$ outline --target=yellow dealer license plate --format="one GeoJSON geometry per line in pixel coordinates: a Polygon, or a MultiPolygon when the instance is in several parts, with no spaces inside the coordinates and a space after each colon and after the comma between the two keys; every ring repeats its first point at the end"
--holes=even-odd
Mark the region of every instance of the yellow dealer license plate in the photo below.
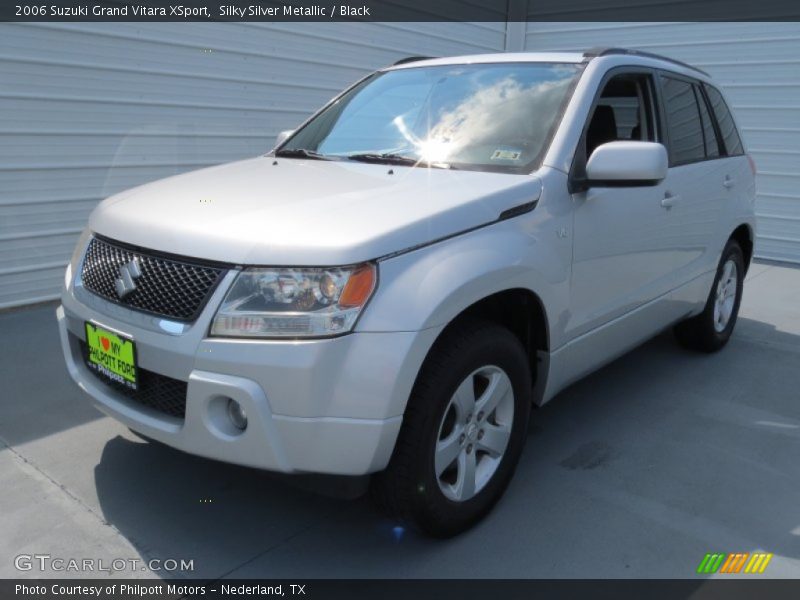
{"type": "Polygon", "coordinates": [[[136,350],[133,340],[121,336],[91,323],[85,321],[86,338],[88,349],[88,365],[103,377],[133,389],[137,388],[136,350]]]}

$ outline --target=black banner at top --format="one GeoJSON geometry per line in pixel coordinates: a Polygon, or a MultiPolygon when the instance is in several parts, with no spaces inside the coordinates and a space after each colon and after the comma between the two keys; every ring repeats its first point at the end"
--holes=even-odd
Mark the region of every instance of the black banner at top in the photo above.
{"type": "Polygon", "coordinates": [[[794,0],[637,0],[212,0],[141,0],[134,2],[118,0],[12,0],[0,3],[0,21],[129,21],[133,22],[182,21],[225,21],[314,22],[359,21],[389,22],[438,21],[492,22],[550,21],[797,21],[800,16],[800,4],[794,0]]]}

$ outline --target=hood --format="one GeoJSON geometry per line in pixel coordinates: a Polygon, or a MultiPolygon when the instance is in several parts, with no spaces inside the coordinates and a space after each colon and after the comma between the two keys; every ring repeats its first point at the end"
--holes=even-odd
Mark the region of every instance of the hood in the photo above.
{"type": "Polygon", "coordinates": [[[542,183],[534,176],[367,164],[348,161],[322,161],[260,157],[183,174],[137,187],[108,198],[91,213],[89,229],[109,238],[168,253],[244,265],[299,266],[327,266],[351,264],[369,260],[461,232],[496,220],[503,211],[539,198],[542,183]]]}

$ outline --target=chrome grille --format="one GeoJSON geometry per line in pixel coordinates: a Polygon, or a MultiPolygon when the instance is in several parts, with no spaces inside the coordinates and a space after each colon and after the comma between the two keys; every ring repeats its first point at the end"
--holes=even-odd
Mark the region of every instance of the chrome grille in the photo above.
{"type": "Polygon", "coordinates": [[[145,250],[138,250],[94,237],[89,243],[84,259],[81,275],[83,286],[91,292],[108,300],[131,308],[174,319],[188,321],[194,320],[225,273],[223,268],[201,264],[181,259],[163,257],[145,250]],[[122,266],[130,265],[133,260],[138,267],[133,290],[119,297],[117,280],[121,277],[122,266]]]}

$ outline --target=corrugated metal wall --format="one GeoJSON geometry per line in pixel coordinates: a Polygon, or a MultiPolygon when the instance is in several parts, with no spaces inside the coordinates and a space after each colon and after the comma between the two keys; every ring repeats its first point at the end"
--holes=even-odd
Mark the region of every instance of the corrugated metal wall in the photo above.
{"type": "Polygon", "coordinates": [[[760,257],[800,263],[800,123],[800,22],[779,23],[527,23],[524,46],[525,50],[583,50],[595,46],[622,46],[660,53],[695,65],[709,72],[724,88],[731,102],[748,147],[758,166],[757,191],[758,236],[755,253],[760,257]]]}
{"type": "Polygon", "coordinates": [[[712,73],[725,86],[758,166],[759,256],[800,262],[800,29],[799,23],[726,24],[588,23],[511,23],[491,23],[335,23],[280,24],[200,23],[0,24],[0,308],[55,298],[75,238],[94,205],[106,196],[136,184],[188,170],[257,154],[269,148],[278,131],[293,127],[343,87],[369,71],[407,55],[448,55],[515,50],[583,49],[599,45],[629,46],[661,53],[696,64],[712,73]]]}
{"type": "Polygon", "coordinates": [[[408,55],[446,55],[503,51],[505,44],[505,22],[492,23],[306,23],[302,24],[232,23],[100,23],[0,24],[0,309],[57,297],[63,272],[78,234],[96,202],[119,190],[172,174],[258,154],[270,149],[278,131],[294,127],[336,93],[368,72],[408,55]]]}

